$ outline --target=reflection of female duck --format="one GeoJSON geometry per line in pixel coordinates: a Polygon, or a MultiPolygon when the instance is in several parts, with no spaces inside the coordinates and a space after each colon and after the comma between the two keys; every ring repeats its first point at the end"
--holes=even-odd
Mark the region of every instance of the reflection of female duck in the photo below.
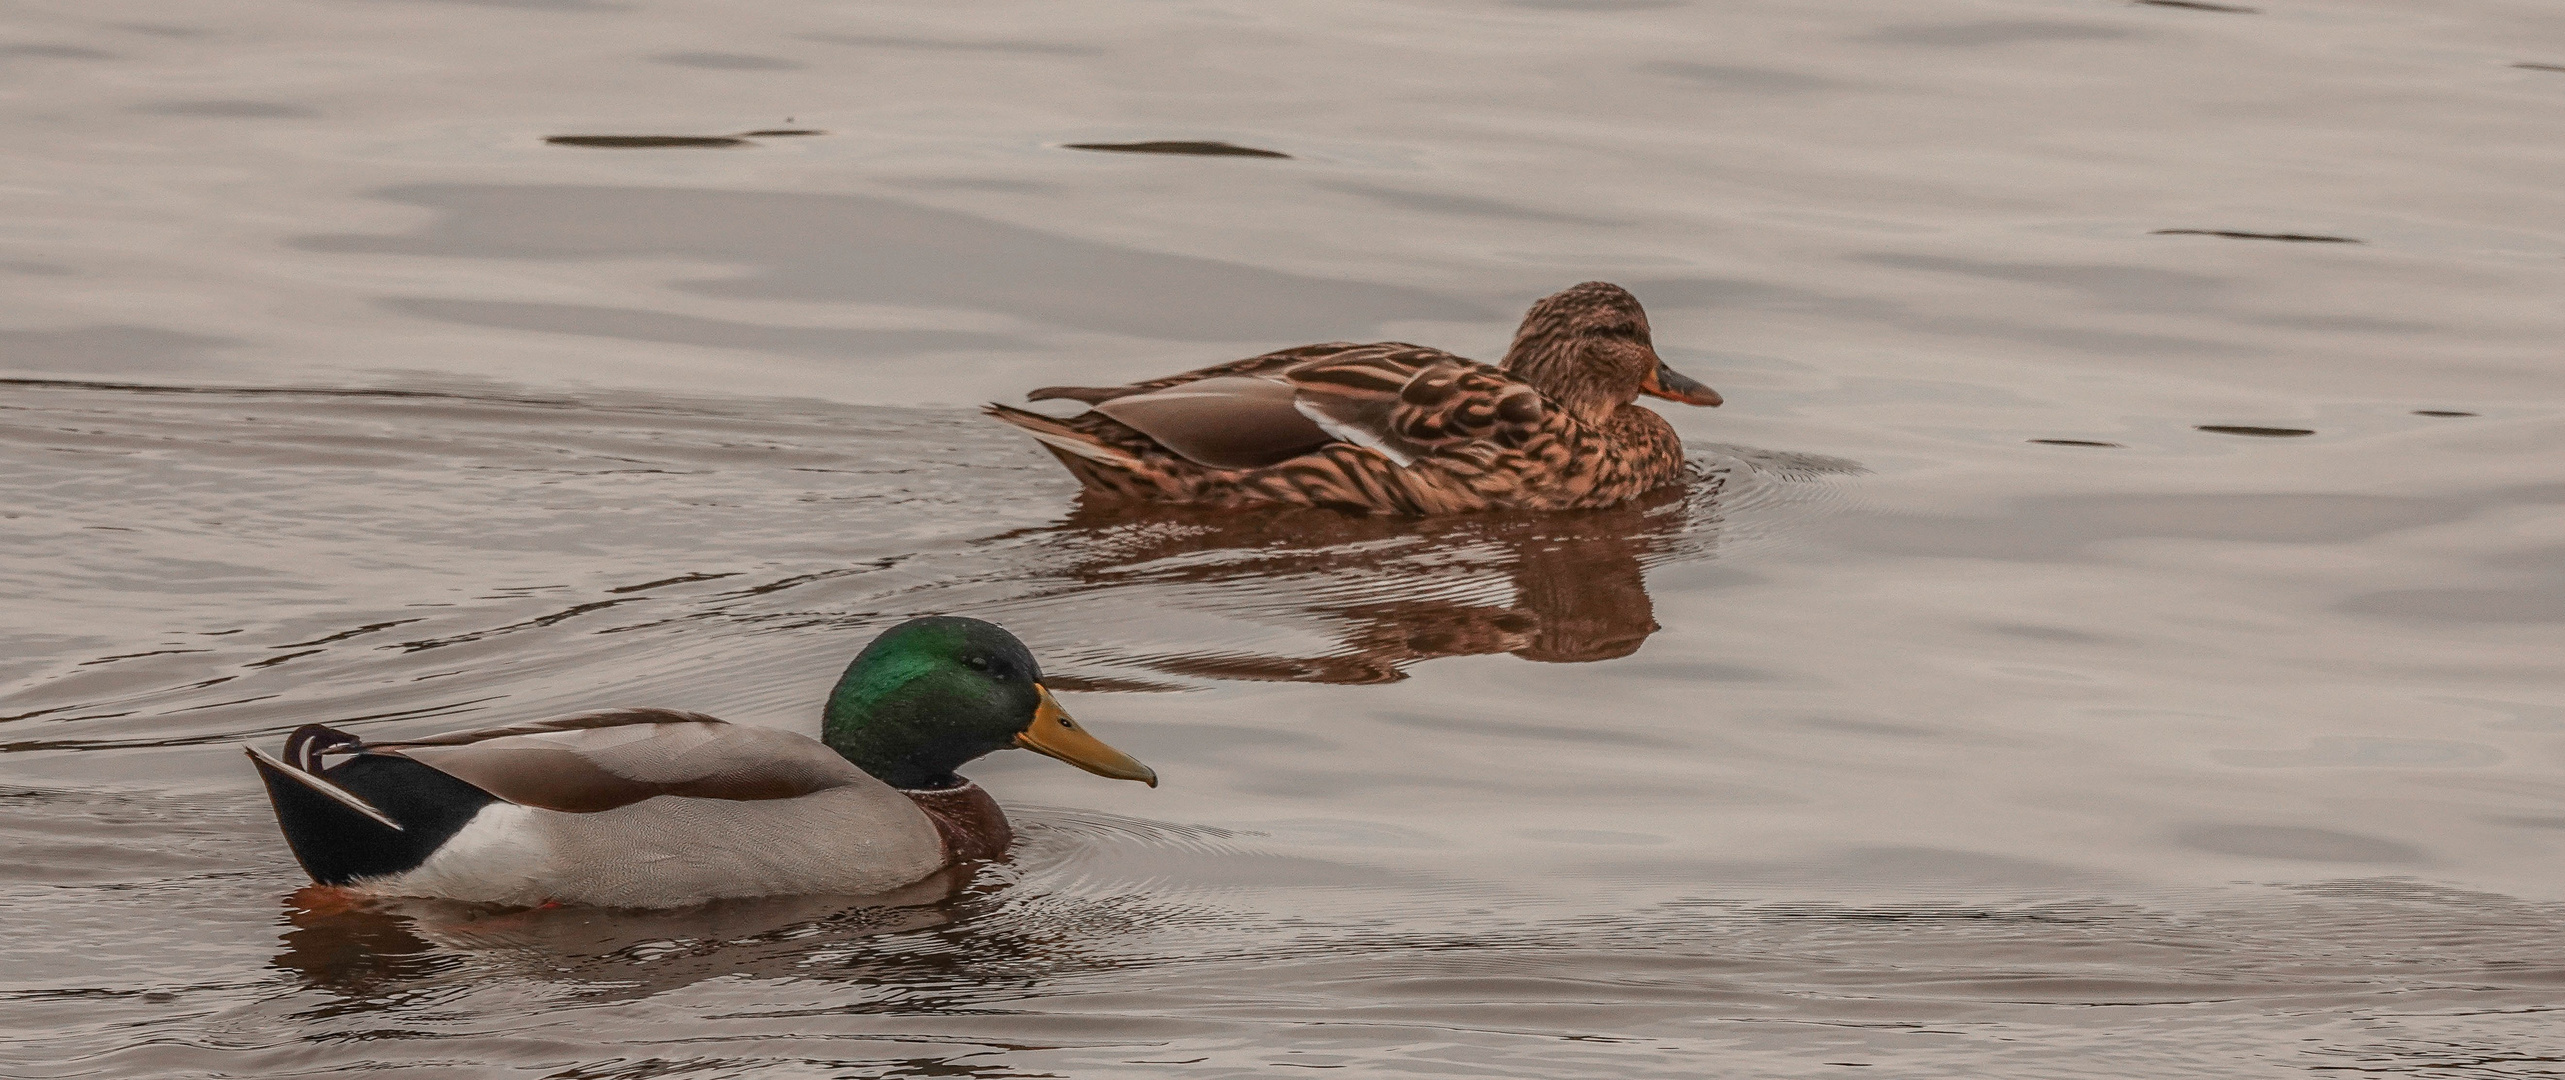
{"type": "Polygon", "coordinates": [[[622,710],[404,741],[370,743],[316,724],[296,731],[282,761],[251,750],[294,855],[318,882],[367,893],[520,904],[551,901],[645,907],[686,905],[713,898],[819,893],[877,893],[916,883],[957,862],[1003,853],[1010,829],[993,799],[952,771],[970,760],[1009,746],[1032,749],[1106,776],[1156,783],[1155,773],[1078,728],[1053,698],[1031,653],[1008,631],[976,619],[913,619],[882,634],[856,658],[829,697],[820,739],[666,710],[622,710]],[[323,754],[350,752],[353,758],[323,769],[323,754]]]}
{"type": "Polygon", "coordinates": [[[1609,506],[1679,482],[1684,466],[1680,441],[1666,420],[1634,402],[1640,394],[1710,407],[1722,403],[1718,393],[1672,370],[1655,354],[1644,310],[1630,293],[1606,282],[1588,282],[1541,300],[1530,309],[1500,366],[1491,367],[1446,352],[1399,343],[1311,345],[1122,387],[1053,387],[1032,392],[1031,400],[1068,399],[1095,407],[1066,420],[997,404],[989,413],[1033,434],[1093,493],[1125,499],[1216,506],[1314,506],[1413,515],[1505,508],[1556,509],[1609,506]]]}
{"type": "Polygon", "coordinates": [[[1566,514],[1496,513],[1416,522],[1303,510],[1248,512],[1095,504],[1082,507],[1056,534],[1088,554],[1069,574],[1088,586],[1108,586],[1127,599],[1133,590],[1220,582],[1221,611],[1252,616],[1280,608],[1288,617],[1324,620],[1337,647],[1317,657],[1212,649],[1136,658],[1144,666],[1193,677],[1339,683],[1381,683],[1403,678],[1402,668],[1428,658],[1506,653],[1541,662],[1587,662],[1629,655],[1657,629],[1642,567],[1710,536],[1695,515],[1710,493],[1670,490],[1624,506],[1566,514]]]}

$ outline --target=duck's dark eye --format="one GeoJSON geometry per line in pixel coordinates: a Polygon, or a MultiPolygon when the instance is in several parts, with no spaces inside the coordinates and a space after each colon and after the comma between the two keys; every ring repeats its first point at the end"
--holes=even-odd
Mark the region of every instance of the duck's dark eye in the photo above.
{"type": "Polygon", "coordinates": [[[987,671],[992,667],[990,662],[986,657],[973,656],[965,658],[965,663],[976,670],[987,671]]]}

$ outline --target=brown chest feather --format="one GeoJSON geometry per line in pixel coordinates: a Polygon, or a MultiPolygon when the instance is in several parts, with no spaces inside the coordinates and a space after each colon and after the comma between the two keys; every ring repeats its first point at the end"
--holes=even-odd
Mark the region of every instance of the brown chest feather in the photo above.
{"type": "Polygon", "coordinates": [[[932,790],[902,790],[933,822],[945,846],[949,859],[956,862],[994,860],[1004,855],[1013,841],[1012,828],[995,799],[975,783],[967,781],[956,787],[932,790]]]}

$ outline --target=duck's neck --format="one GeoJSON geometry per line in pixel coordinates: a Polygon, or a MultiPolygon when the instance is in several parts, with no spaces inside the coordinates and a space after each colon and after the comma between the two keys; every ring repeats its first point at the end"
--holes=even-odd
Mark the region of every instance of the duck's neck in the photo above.
{"type": "Polygon", "coordinates": [[[1515,341],[1499,366],[1509,375],[1533,387],[1588,428],[1602,426],[1636,395],[1612,384],[1608,374],[1589,361],[1583,342],[1560,335],[1527,333],[1515,341]]]}

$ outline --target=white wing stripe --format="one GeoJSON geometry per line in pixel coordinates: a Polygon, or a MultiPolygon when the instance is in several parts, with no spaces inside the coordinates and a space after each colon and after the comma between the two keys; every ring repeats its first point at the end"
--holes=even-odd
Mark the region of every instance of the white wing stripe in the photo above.
{"type": "Polygon", "coordinates": [[[1294,408],[1316,424],[1331,437],[1378,452],[1402,468],[1413,465],[1413,458],[1391,447],[1376,433],[1340,422],[1326,415],[1304,400],[1295,400],[1294,408]]]}

